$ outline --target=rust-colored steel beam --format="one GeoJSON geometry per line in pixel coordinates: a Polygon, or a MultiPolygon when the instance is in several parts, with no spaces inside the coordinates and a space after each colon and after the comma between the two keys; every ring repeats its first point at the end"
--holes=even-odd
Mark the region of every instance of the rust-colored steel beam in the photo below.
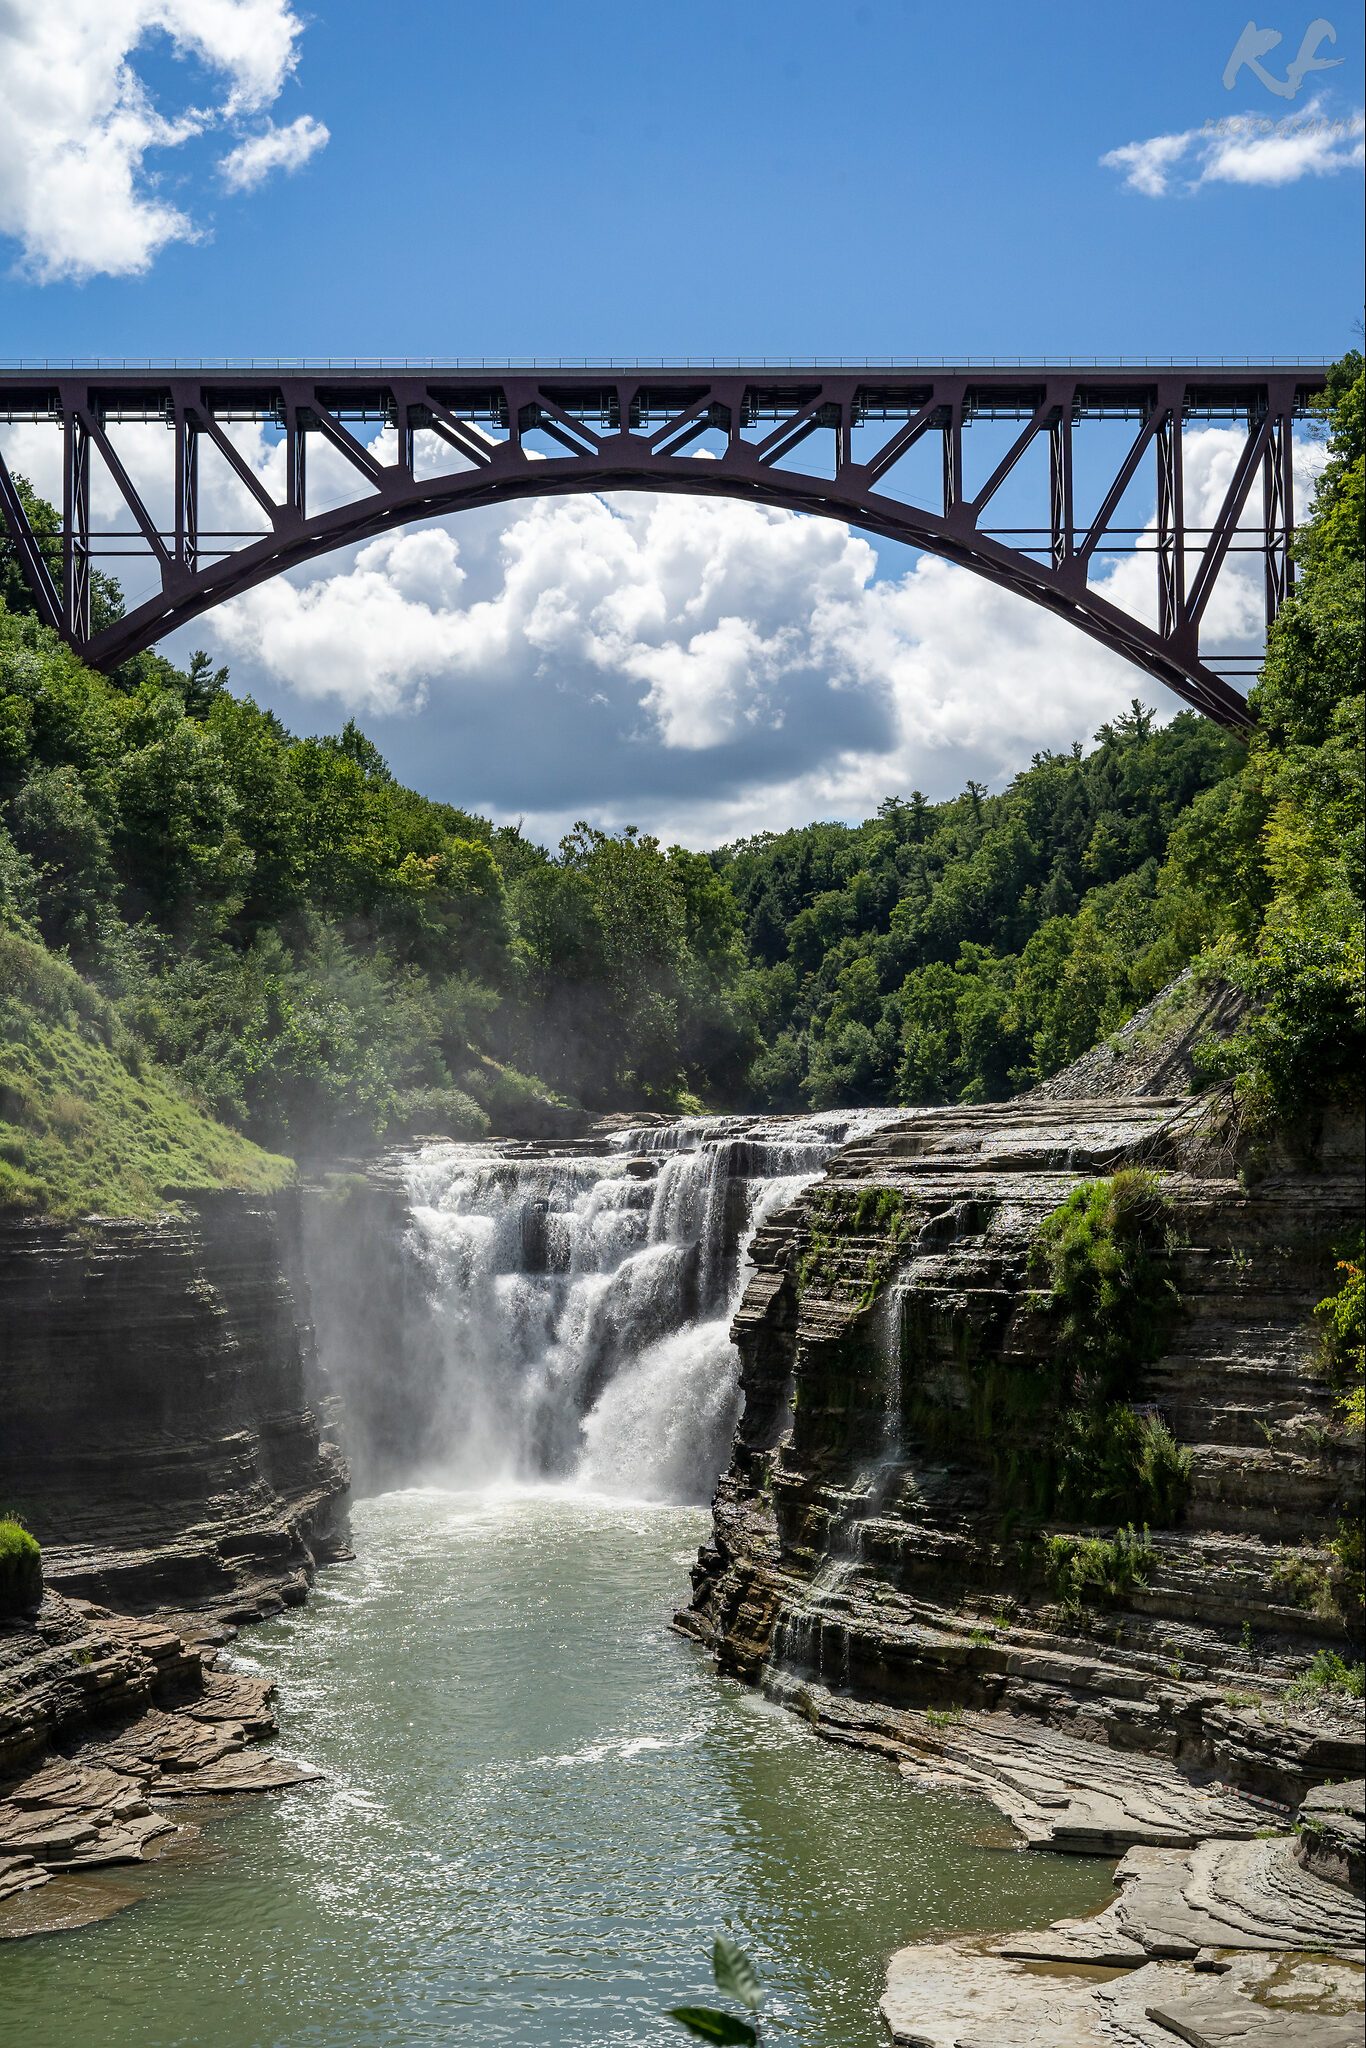
{"type": "Polygon", "coordinates": [[[1291,589],[1293,422],[1324,390],[1326,363],[1225,366],[801,367],[506,369],[368,364],[354,369],[256,364],[241,368],[0,369],[0,419],[49,420],[63,437],[60,543],[32,533],[11,474],[0,456],[0,518],[41,617],[96,667],[110,668],[221,602],[309,559],[407,522],[534,496],[627,490],[725,496],[829,517],[943,557],[1046,608],[1156,677],[1187,703],[1231,729],[1251,722],[1245,698],[1201,653],[1200,625],[1230,549],[1263,553],[1268,624],[1291,589]],[[1152,622],[1118,605],[1090,574],[1113,526],[1125,495],[1147,473],[1155,519],[1146,540],[1156,570],[1152,622]],[[1212,529],[1189,524],[1181,440],[1187,423],[1210,418],[1240,427],[1244,441],[1212,529]],[[98,557],[125,554],[133,543],[160,587],[99,633],[91,629],[90,578],[98,557]],[[1121,462],[1107,468],[1096,517],[1079,525],[1075,502],[1078,452],[1091,422],[1109,417],[1136,423],[1121,462]],[[172,436],[165,501],[127,471],[108,430],[127,419],[164,421],[172,436]],[[264,532],[205,532],[201,449],[213,449],[249,495],[264,532]],[[1040,435],[1048,447],[1048,477],[1034,527],[993,526],[992,503],[1040,435]],[[283,492],[277,496],[227,431],[242,420],[265,422],[284,437],[283,492]],[[311,511],[307,444],[316,435],[356,478],[353,496],[311,511]],[[980,421],[1017,421],[1016,435],[973,495],[964,480],[980,421]],[[896,465],[936,434],[941,444],[933,488],[898,489],[896,465]],[[115,530],[96,532],[90,513],[92,458],[128,517],[115,530]],[[446,465],[433,474],[417,473],[423,434],[446,465]],[[357,428],[378,421],[391,432],[369,443],[357,428]],[[1260,474],[1263,509],[1249,516],[1248,498],[1260,474]]]}

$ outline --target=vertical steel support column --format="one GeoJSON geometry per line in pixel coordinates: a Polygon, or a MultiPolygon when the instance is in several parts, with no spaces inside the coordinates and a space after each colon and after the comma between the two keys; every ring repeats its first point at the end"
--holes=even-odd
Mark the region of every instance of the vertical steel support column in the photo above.
{"type": "Polygon", "coordinates": [[[175,517],[173,558],[178,568],[188,574],[194,574],[198,566],[198,428],[194,414],[189,408],[177,403],[173,406],[173,428],[175,436],[175,517]]]}
{"type": "Polygon", "coordinates": [[[60,393],[64,441],[63,460],[63,608],[66,633],[79,652],[91,637],[91,586],[89,496],[89,437],[74,394],[60,393]]]}
{"type": "Polygon", "coordinates": [[[300,420],[300,409],[295,400],[286,394],[284,401],[286,444],[286,503],[290,513],[302,521],[306,517],[307,493],[306,431],[300,420]]]}
{"type": "Polygon", "coordinates": [[[1182,454],[1183,388],[1162,384],[1158,391],[1158,406],[1162,416],[1157,433],[1157,554],[1159,631],[1164,638],[1176,637],[1185,619],[1185,547],[1182,454]]]}
{"type": "Polygon", "coordinates": [[[415,449],[415,432],[412,421],[412,406],[399,391],[395,395],[396,453],[396,467],[410,477],[414,477],[415,449]]]}
{"type": "Polygon", "coordinates": [[[1069,399],[1060,409],[1050,428],[1050,500],[1051,558],[1054,571],[1062,571],[1073,557],[1075,547],[1072,436],[1073,422],[1073,401],[1069,399]]]}
{"type": "Polygon", "coordinates": [[[501,388],[508,421],[508,434],[507,447],[521,456],[525,454],[522,441],[524,400],[522,396],[522,387],[506,383],[501,388]]]}
{"type": "Polygon", "coordinates": [[[1269,629],[1293,587],[1294,569],[1292,545],[1294,530],[1293,485],[1293,396],[1288,400],[1276,394],[1269,394],[1272,411],[1268,443],[1263,463],[1266,623],[1269,629]]]}
{"type": "Polygon", "coordinates": [[[945,409],[947,415],[943,427],[943,516],[947,519],[957,511],[962,500],[963,484],[962,440],[963,422],[963,397],[961,392],[953,398],[945,409]]]}

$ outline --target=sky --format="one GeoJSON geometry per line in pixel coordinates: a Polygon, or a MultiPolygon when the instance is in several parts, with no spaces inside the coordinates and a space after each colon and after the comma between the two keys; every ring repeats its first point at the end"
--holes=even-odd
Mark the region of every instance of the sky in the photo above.
{"type": "MultiPolygon", "coordinates": [[[[812,0],[504,1],[344,0],[0,0],[0,350],[6,358],[395,357],[479,358],[1333,356],[1360,340],[1363,20],[1355,5],[1316,19],[1282,0],[1020,7],[1001,0],[812,0]]],[[[1137,694],[1167,716],[1177,706],[1158,685],[1045,613],[946,564],[820,521],[725,500],[623,496],[534,501],[409,529],[325,558],[207,614],[166,648],[202,646],[298,731],[332,729],[354,713],[417,786],[552,837],[580,815],[699,844],[824,816],[861,817],[896,790],[948,795],[972,775],[997,787],[1040,749],[1082,741],[1137,694]]],[[[1222,641],[1255,646],[1255,577],[1234,562],[1219,596],[1222,641]]],[[[1232,460],[1230,436],[1202,427],[1186,450],[1192,492],[1212,504],[1232,460]]],[[[14,427],[5,454],[50,489],[53,451],[14,427]]],[[[1139,563],[1118,561],[1113,594],[1149,602],[1139,563]]],[[[266,477],[277,453],[250,428],[242,450],[266,477]]]]}

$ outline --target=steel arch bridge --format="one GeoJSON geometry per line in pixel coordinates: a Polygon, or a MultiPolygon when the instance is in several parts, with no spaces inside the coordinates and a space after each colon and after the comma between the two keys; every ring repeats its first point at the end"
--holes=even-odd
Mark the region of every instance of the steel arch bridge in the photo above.
{"type": "Polygon", "coordinates": [[[0,369],[0,422],[45,422],[60,433],[63,484],[58,534],[35,533],[1,455],[0,512],[40,616],[91,664],[108,669],[224,600],[313,557],[414,520],[540,495],[627,490],[717,495],[818,514],[940,556],[1046,608],[1162,681],[1188,704],[1235,730],[1251,722],[1245,699],[1229,678],[1250,660],[1201,650],[1202,620],[1230,551],[1262,555],[1268,625],[1289,592],[1293,576],[1293,425],[1324,388],[1327,364],[853,365],[427,365],[353,361],[345,364],[47,365],[0,369]],[[1183,473],[1183,430],[1213,420],[1242,433],[1230,480],[1210,525],[1189,522],[1183,473]],[[112,624],[92,629],[92,572],[103,560],[136,552],[152,564],[159,588],[112,624]],[[1127,611],[1094,582],[1100,559],[1133,551],[1152,555],[1155,587],[1151,619],[1127,611]],[[201,520],[200,451],[211,450],[253,507],[254,527],[211,528],[201,520]],[[114,441],[128,422],[162,422],[169,433],[164,491],[137,487],[114,441]],[[258,422],[284,447],[283,490],[273,494],[226,430],[241,421],[258,422]],[[1079,518],[1075,465],[1095,422],[1129,422],[1102,462],[1090,516],[1079,518]],[[320,510],[310,505],[308,449],[322,441],[344,461],[353,493],[320,510]],[[991,515],[1009,478],[1017,494],[1031,459],[1037,474],[1033,524],[1002,526],[991,515]],[[91,524],[92,462],[123,510],[114,528],[91,524]],[[968,481],[985,422],[1009,423],[993,463],[968,481]],[[1117,526],[1135,484],[1157,510],[1143,525],[1117,526]],[[919,449],[920,481],[907,492],[895,471],[919,449]]]}

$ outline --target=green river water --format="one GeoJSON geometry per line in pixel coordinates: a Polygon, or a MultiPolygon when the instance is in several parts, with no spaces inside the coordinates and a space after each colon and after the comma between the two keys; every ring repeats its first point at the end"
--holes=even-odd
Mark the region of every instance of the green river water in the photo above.
{"type": "Polygon", "coordinates": [[[707,1998],[711,1938],[728,1926],[758,1959],[769,1992],[770,2040],[813,2048],[869,2048],[885,2039],[875,2012],[887,1955],[900,1943],[944,1932],[1029,1925],[1100,1906],[1110,1894],[1109,1864],[1017,1852],[998,1817],[977,1801],[909,1792],[891,1768],[818,1742],[799,1722],[726,1679],[668,1625],[709,1518],[698,1508],[638,1507],[549,1491],[476,1497],[422,1490],[365,1501],[354,1512],[357,1561],[322,1573],[309,1605],[239,1637],[238,1660],[279,1680],[280,1749],[323,1767],[324,1784],[214,1805],[202,1842],[166,1861],[98,1877],[138,1899],[131,1909],[81,1931],[0,1944],[0,2038],[27,2048],[412,2048],[419,2044],[576,2048],[684,2042],[661,2008],[707,1998]]]}

